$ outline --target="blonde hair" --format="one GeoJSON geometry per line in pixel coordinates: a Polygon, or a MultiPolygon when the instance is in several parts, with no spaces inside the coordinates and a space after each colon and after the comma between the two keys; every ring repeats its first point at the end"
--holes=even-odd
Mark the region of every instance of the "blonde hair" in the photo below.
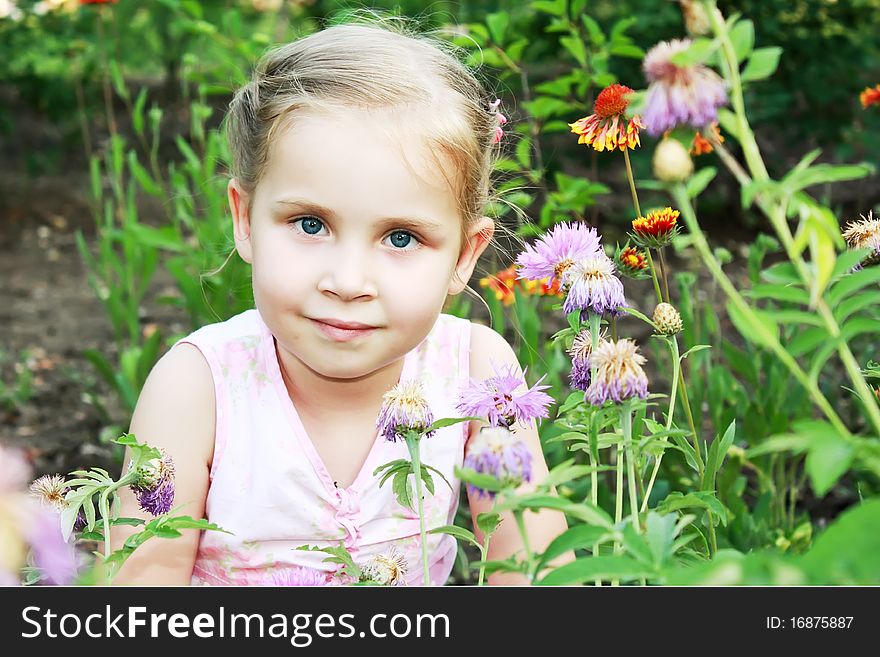
{"type": "Polygon", "coordinates": [[[468,229],[481,218],[492,200],[496,200],[491,175],[500,150],[495,135],[499,120],[489,105],[492,99],[470,68],[460,60],[457,46],[411,27],[409,18],[380,16],[368,11],[355,16],[349,23],[332,26],[267,52],[256,65],[252,79],[235,93],[224,121],[232,158],[232,172],[251,199],[270,158],[273,139],[278,131],[293,124],[297,111],[331,111],[345,108],[411,110],[421,131],[420,140],[455,197],[461,220],[461,243],[463,248],[468,229]],[[451,165],[453,180],[449,180],[444,162],[451,165]]]}

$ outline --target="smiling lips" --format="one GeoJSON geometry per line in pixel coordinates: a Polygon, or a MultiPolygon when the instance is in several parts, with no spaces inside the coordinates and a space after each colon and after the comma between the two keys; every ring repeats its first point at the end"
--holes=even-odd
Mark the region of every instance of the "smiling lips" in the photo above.
{"type": "Polygon", "coordinates": [[[342,342],[350,341],[367,336],[379,327],[357,322],[348,322],[329,318],[327,319],[311,319],[324,335],[335,341],[342,342]]]}

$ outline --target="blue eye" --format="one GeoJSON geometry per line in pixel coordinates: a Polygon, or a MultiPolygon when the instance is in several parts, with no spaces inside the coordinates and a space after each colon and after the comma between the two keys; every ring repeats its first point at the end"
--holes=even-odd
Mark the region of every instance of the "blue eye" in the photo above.
{"type": "Polygon", "coordinates": [[[294,223],[300,222],[303,232],[310,235],[314,235],[318,233],[323,226],[323,223],[318,219],[314,217],[306,217],[296,220],[294,223]]]}
{"type": "Polygon", "coordinates": [[[414,237],[412,234],[405,231],[395,231],[389,235],[391,242],[395,247],[402,249],[408,246],[414,237]]]}

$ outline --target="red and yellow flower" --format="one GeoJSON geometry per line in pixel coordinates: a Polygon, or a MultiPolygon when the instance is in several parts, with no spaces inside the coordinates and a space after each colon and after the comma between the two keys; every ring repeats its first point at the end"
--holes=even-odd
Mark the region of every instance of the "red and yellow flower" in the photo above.
{"type": "Polygon", "coordinates": [[[560,282],[557,278],[551,282],[547,279],[536,280],[522,279],[517,279],[518,272],[515,264],[505,269],[480,280],[480,286],[492,290],[497,300],[502,301],[504,305],[511,305],[515,300],[515,290],[519,289],[528,296],[561,296],[560,282]]]}
{"type": "Polygon", "coordinates": [[[863,108],[866,108],[872,105],[876,105],[880,106],[880,83],[874,87],[869,87],[860,93],[860,100],[863,108]]]}
{"type": "Polygon", "coordinates": [[[616,254],[615,263],[621,274],[629,278],[638,279],[649,276],[647,259],[645,253],[637,248],[628,245],[616,254]]]}
{"type": "Polygon", "coordinates": [[[639,130],[645,128],[637,114],[627,120],[626,111],[629,105],[629,96],[634,92],[631,88],[618,84],[613,84],[600,91],[594,105],[594,113],[569,124],[572,132],[579,135],[578,144],[587,144],[597,151],[620,149],[622,151],[640,146],[639,130]]]}
{"type": "Polygon", "coordinates": [[[669,244],[679,229],[677,222],[680,212],[669,207],[652,211],[644,217],[639,217],[632,222],[633,233],[631,235],[635,242],[645,248],[661,248],[669,244]]]}

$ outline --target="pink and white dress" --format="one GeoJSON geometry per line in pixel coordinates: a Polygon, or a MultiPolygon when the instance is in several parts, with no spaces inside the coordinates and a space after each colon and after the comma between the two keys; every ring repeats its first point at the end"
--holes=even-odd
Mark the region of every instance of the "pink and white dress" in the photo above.
{"type": "MultiPolygon", "coordinates": [[[[373,557],[395,551],[406,559],[408,570],[405,579],[408,585],[423,585],[418,514],[396,502],[389,479],[381,488],[374,468],[395,459],[410,458],[404,441],[390,442],[378,436],[353,484],[345,489],[337,488],[304,428],[282,379],[273,336],[255,308],[223,322],[205,326],[179,341],[195,345],[204,355],[212,371],[216,400],[216,433],[206,510],[206,519],[233,533],[202,531],[192,578],[192,584],[231,585],[268,585],[301,579],[307,582],[341,583],[338,564],[324,562],[327,553],[296,549],[301,546],[338,546],[341,541],[362,567],[373,557]]],[[[459,391],[469,379],[470,321],[441,313],[428,336],[405,357],[401,380],[420,379],[435,418],[461,416],[455,407],[459,391]]],[[[447,426],[421,442],[422,462],[444,473],[452,489],[434,473],[434,494],[423,491],[427,530],[453,523],[459,500],[460,481],[454,476],[454,467],[462,464],[468,422],[447,426]]],[[[444,585],[452,569],[457,552],[456,541],[449,535],[427,535],[432,585],[444,585]]]]}

